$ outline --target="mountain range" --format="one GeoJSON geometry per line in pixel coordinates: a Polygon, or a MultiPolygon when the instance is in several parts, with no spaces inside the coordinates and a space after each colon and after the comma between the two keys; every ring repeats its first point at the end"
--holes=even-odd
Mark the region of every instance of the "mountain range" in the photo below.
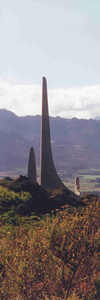
{"type": "MultiPolygon", "coordinates": [[[[69,177],[76,173],[80,169],[84,169],[95,168],[100,169],[100,120],[96,120],[91,119],[89,120],[73,118],[74,119],[66,119],[58,117],[50,117],[51,138],[53,157],[57,170],[60,174],[62,178],[69,177]]],[[[28,158],[30,147],[33,146],[35,150],[36,156],[37,167],[39,168],[40,162],[40,136],[41,118],[39,115],[33,116],[28,116],[20,117],[10,111],[4,109],[0,109],[0,172],[6,172],[10,170],[20,169],[24,169],[24,174],[27,169],[28,158]]]]}

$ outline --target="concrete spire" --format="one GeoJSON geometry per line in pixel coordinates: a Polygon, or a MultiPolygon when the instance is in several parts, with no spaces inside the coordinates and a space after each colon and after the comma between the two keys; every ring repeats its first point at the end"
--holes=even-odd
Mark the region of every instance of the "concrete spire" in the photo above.
{"type": "Polygon", "coordinates": [[[28,178],[34,183],[36,183],[36,179],[37,181],[36,176],[36,162],[34,148],[32,147],[31,146],[29,154],[28,169],[28,178]]]}
{"type": "Polygon", "coordinates": [[[47,86],[47,82],[45,77],[43,77],[42,82],[42,116],[41,135],[40,156],[40,182],[42,186],[46,189],[50,189],[63,188],[64,186],[59,177],[56,171],[53,160],[52,155],[51,145],[50,128],[49,120],[48,105],[47,86]]]}
{"type": "Polygon", "coordinates": [[[79,177],[75,177],[75,194],[79,196],[80,196],[80,182],[79,177]]]}

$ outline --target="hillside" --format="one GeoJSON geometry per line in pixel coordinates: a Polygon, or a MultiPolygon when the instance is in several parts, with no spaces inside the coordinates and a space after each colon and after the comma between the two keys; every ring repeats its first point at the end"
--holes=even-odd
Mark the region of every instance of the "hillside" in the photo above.
{"type": "MultiPolygon", "coordinates": [[[[91,168],[96,168],[100,169],[100,145],[99,141],[100,135],[100,120],[87,120],[72,118],[74,119],[65,119],[58,117],[50,117],[51,134],[53,155],[57,169],[60,173],[63,179],[67,176],[72,176],[73,173],[80,169],[91,168]]],[[[39,168],[40,146],[40,116],[34,116],[18,117],[13,113],[9,111],[0,109],[0,114],[0,172],[11,170],[20,169],[24,169],[24,173],[27,166],[28,154],[30,146],[34,146],[36,154],[37,165],[39,168]]]]}
{"type": "Polygon", "coordinates": [[[59,190],[55,190],[51,192],[47,192],[42,186],[37,183],[34,183],[34,184],[30,181],[28,177],[23,176],[19,176],[19,177],[15,179],[7,178],[0,180],[0,215],[4,212],[9,211],[9,209],[13,210],[14,214],[18,213],[22,215],[31,215],[33,211],[34,212],[40,214],[49,212],[49,213],[53,210],[58,209],[63,206],[69,204],[76,207],[83,206],[85,205],[83,201],[82,202],[78,196],[77,196],[67,188],[65,187],[59,190]]]}
{"type": "Polygon", "coordinates": [[[88,194],[79,198],[66,188],[59,190],[53,190],[51,193],[46,191],[37,183],[33,184],[28,177],[22,176],[15,179],[7,178],[0,180],[0,300],[16,300],[16,296],[20,300],[43,300],[85,300],[100,300],[100,197],[88,194]]]}
{"type": "MultiPolygon", "coordinates": [[[[10,190],[1,186],[0,189],[0,207],[2,210],[0,213],[0,300],[16,300],[16,296],[20,300],[43,300],[62,300],[100,300],[100,198],[92,195],[88,195],[80,200],[85,202],[86,206],[73,206],[67,203],[64,207],[55,210],[51,212],[47,212],[41,214],[37,214],[31,209],[29,213],[30,204],[32,205],[31,193],[20,191],[20,193],[12,191],[10,185],[10,190]]],[[[48,201],[48,195],[41,189],[39,192],[41,202],[45,196],[46,201],[48,201]]],[[[33,202],[38,200],[34,198],[33,202]]]]}

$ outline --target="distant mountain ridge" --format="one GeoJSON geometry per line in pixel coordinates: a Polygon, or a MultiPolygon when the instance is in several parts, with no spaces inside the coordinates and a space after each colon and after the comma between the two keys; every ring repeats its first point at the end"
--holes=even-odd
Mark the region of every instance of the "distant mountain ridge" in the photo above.
{"type": "Polygon", "coordinates": [[[95,119],[96,120],[100,120],[100,116],[96,116],[95,119]]]}
{"type": "MultiPolygon", "coordinates": [[[[78,169],[91,168],[100,168],[100,120],[89,120],[73,118],[74,119],[65,119],[58,117],[50,117],[51,135],[52,146],[53,156],[57,170],[59,171],[63,178],[67,175],[73,176],[71,175],[76,172],[78,169]]],[[[0,171],[14,170],[20,168],[24,168],[27,166],[29,151],[30,147],[33,146],[35,150],[36,155],[37,165],[39,168],[40,148],[40,134],[41,118],[39,115],[35,116],[31,116],[19,117],[15,114],[11,112],[1,108],[0,113],[0,171]]]]}

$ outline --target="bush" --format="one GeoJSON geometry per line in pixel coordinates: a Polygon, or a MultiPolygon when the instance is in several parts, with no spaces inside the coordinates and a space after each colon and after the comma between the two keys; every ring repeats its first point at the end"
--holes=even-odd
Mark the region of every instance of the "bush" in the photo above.
{"type": "MultiPolygon", "coordinates": [[[[100,251],[99,247],[100,233],[100,199],[92,198],[90,204],[80,211],[74,208],[72,212],[68,209],[61,211],[57,211],[56,216],[49,217],[49,215],[45,215],[45,218],[38,219],[35,215],[28,217],[21,217],[25,221],[18,226],[14,226],[10,223],[8,227],[1,224],[0,233],[0,252],[1,258],[0,281],[0,299],[14,300],[18,299],[27,300],[51,299],[58,300],[96,300],[100,299],[100,251]]],[[[20,222],[20,216],[16,215],[13,209],[6,213],[13,222],[17,221],[16,216],[20,222]]],[[[26,200],[20,203],[26,206],[27,202],[27,198],[25,194],[26,200]]]]}

